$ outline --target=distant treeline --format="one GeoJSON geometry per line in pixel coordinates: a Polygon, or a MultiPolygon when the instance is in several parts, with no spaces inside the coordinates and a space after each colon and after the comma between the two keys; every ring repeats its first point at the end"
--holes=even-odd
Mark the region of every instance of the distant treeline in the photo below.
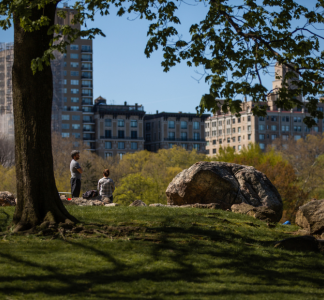
{"type": "MultiPolygon", "coordinates": [[[[117,156],[104,159],[88,151],[84,145],[80,149],[80,163],[84,170],[82,177],[82,192],[92,189],[96,189],[97,182],[102,176],[103,169],[109,168],[111,177],[117,186],[114,195],[114,202],[127,205],[139,198],[147,203],[166,203],[165,191],[169,183],[178,173],[199,161],[221,161],[253,166],[265,174],[277,188],[283,199],[286,218],[293,219],[298,207],[313,197],[320,199],[324,196],[324,138],[320,135],[309,135],[305,140],[301,139],[297,142],[292,139],[287,141],[276,140],[273,147],[264,152],[256,145],[251,144],[249,148],[245,148],[239,153],[235,153],[231,147],[222,148],[216,156],[210,157],[203,154],[199,154],[194,150],[190,152],[178,147],[160,150],[156,153],[144,151],[124,155],[122,161],[117,156]]],[[[71,160],[70,153],[76,140],[63,138],[57,135],[53,135],[53,146],[54,170],[58,192],[70,192],[70,176],[69,165],[71,160]]],[[[15,193],[15,167],[0,165],[0,190],[7,190],[15,193]]]]}

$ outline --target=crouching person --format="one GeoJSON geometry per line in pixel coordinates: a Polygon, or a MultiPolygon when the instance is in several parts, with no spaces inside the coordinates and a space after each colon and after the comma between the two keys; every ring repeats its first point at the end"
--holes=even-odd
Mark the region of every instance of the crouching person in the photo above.
{"type": "Polygon", "coordinates": [[[97,188],[101,197],[101,200],[107,203],[112,203],[113,201],[113,193],[115,189],[115,187],[114,183],[112,179],[108,178],[109,174],[110,174],[109,169],[105,169],[103,173],[103,175],[104,177],[99,180],[97,188]]]}

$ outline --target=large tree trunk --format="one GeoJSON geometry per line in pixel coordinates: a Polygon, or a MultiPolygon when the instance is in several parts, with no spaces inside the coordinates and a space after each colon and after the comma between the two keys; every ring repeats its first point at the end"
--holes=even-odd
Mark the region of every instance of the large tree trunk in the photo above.
{"type": "Polygon", "coordinates": [[[31,62],[33,58],[41,57],[48,48],[52,36],[47,34],[49,29],[54,23],[56,4],[50,3],[42,10],[33,9],[31,19],[38,20],[42,14],[50,18],[50,24],[32,32],[25,32],[21,27],[18,13],[14,17],[14,60],[12,76],[13,86],[13,98],[15,133],[15,152],[17,184],[17,195],[18,201],[14,215],[13,221],[16,225],[15,230],[25,230],[36,226],[44,221],[57,222],[78,221],[67,212],[59,197],[55,182],[53,168],[53,160],[51,144],[51,114],[53,91],[53,85],[51,67],[44,65],[44,69],[33,74],[31,68],[31,62]]]}

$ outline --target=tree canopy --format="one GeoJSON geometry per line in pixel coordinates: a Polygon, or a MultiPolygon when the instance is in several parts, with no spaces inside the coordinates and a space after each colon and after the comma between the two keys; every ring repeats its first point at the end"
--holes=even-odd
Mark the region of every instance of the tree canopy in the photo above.
{"type": "MultiPolygon", "coordinates": [[[[200,114],[206,110],[217,112],[221,107],[224,112],[239,113],[241,98],[247,96],[256,103],[266,101],[270,94],[276,94],[276,106],[285,110],[304,105],[297,96],[302,95],[307,101],[305,105],[310,115],[303,120],[309,127],[316,124],[314,118],[323,118],[323,112],[317,111],[318,95],[323,93],[324,74],[324,53],[320,47],[320,42],[323,38],[320,30],[324,20],[323,14],[324,0],[316,0],[311,10],[304,2],[292,0],[219,0],[201,1],[137,0],[133,1],[123,0],[87,0],[75,2],[72,7],[75,11],[73,23],[81,23],[83,30],[78,30],[74,26],[54,24],[47,34],[55,34],[50,48],[41,56],[32,61],[32,71],[42,70],[44,64],[49,64],[54,50],[65,51],[65,47],[79,37],[93,38],[98,34],[104,36],[100,28],[86,28],[86,20],[95,20],[95,14],[107,15],[114,10],[120,16],[130,14],[149,21],[148,39],[144,54],[148,57],[161,46],[163,51],[162,67],[165,72],[183,60],[190,66],[201,66],[205,71],[205,79],[209,84],[209,90],[203,95],[197,109],[200,114]],[[181,3],[192,5],[204,5],[208,6],[208,12],[204,19],[188,28],[191,38],[186,41],[181,39],[181,33],[176,28],[181,21],[177,16],[181,3]],[[290,70],[284,77],[282,86],[269,90],[262,81],[262,74],[269,74],[276,61],[290,70]],[[295,89],[288,89],[289,79],[294,85],[295,89]],[[296,80],[296,74],[301,79],[296,80]]],[[[31,11],[36,8],[42,10],[50,3],[61,1],[42,0],[32,1],[5,0],[0,2],[0,15],[5,16],[0,22],[0,26],[5,29],[11,26],[11,19],[14,14],[19,14],[21,26],[26,31],[40,30],[41,27],[49,24],[48,16],[42,15],[36,20],[32,16],[31,11]]],[[[253,114],[261,116],[266,114],[266,106],[256,104],[252,109],[253,114]]],[[[66,13],[62,10],[57,10],[57,14],[64,18],[66,13]]]]}

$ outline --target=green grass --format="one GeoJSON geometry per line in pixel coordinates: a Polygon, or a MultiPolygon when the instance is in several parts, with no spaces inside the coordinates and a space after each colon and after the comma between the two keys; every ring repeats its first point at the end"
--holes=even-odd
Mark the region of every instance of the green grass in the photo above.
{"type": "MultiPolygon", "coordinates": [[[[65,239],[51,239],[51,236],[37,236],[33,235],[21,236],[8,235],[4,238],[0,235],[0,299],[148,299],[304,299],[324,299],[324,256],[319,253],[306,253],[286,251],[274,248],[272,242],[290,236],[288,232],[295,231],[298,227],[278,225],[270,230],[265,223],[250,217],[218,210],[172,208],[158,207],[85,207],[69,206],[69,211],[84,223],[100,223],[119,227],[121,231],[105,237],[98,234],[88,235],[74,235],[65,239]],[[133,227],[147,230],[127,231],[133,227]]],[[[12,217],[13,207],[0,209],[0,227],[5,227],[12,217]]]]}

